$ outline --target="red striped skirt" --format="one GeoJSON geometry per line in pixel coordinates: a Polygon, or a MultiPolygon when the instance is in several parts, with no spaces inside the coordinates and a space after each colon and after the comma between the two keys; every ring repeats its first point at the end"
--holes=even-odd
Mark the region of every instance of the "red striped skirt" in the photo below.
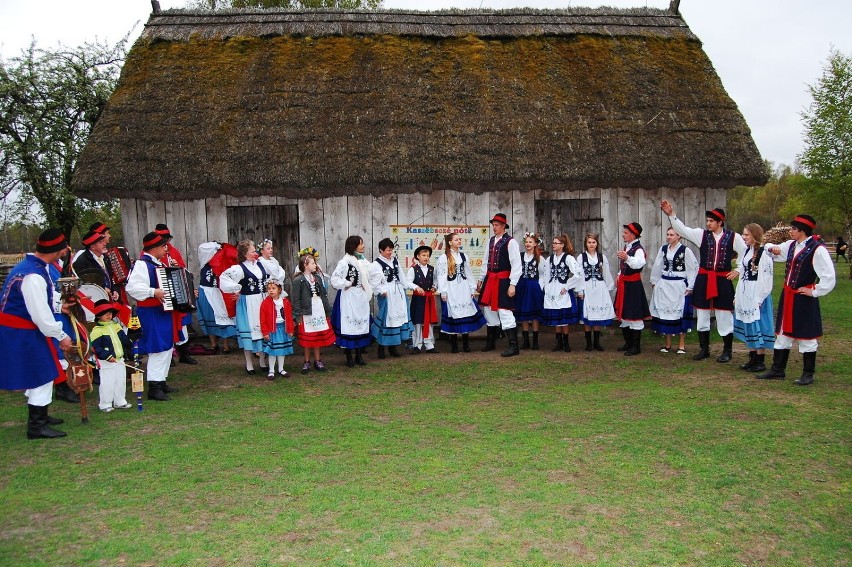
{"type": "Polygon", "coordinates": [[[330,325],[326,331],[314,332],[309,333],[305,331],[303,322],[300,319],[297,330],[297,341],[300,346],[304,348],[319,348],[334,345],[336,338],[335,334],[330,325]]]}

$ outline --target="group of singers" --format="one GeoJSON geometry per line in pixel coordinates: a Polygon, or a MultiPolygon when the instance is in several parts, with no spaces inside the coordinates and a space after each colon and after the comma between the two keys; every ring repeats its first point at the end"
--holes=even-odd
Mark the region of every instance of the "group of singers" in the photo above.
{"type": "MultiPolygon", "coordinates": [[[[414,252],[415,264],[403,275],[391,239],[382,239],[375,261],[366,261],[363,238],[351,235],[345,242],[345,254],[328,278],[321,272],[314,249],[300,250],[298,276],[291,281],[272,253],[272,243],[244,241],[236,245],[202,244],[199,320],[215,347],[234,336],[245,354],[246,370],[252,374],[255,354],[274,379],[276,357],[281,375],[288,376],[282,365],[296,339],[306,352],[302,373],[327,370],[319,350],[333,344],[345,350],[347,366],[364,365],[364,348],[376,341],[379,358],[401,355],[397,347],[406,346],[412,354],[437,352],[432,325],[438,323],[436,298],[440,298],[440,331],[449,336],[452,352],[470,352],[469,334],[486,325],[485,352],[494,350],[502,334],[509,344],[502,356],[516,356],[524,349],[538,350],[540,324],[556,330],[555,350],[569,352],[569,325],[583,324],[587,351],[601,350],[600,329],[618,320],[625,343],[617,349],[629,357],[640,353],[645,320],[666,340],[660,351],[685,354],[684,334],[693,327],[692,309],[697,310],[698,360],[709,358],[711,316],[714,312],[723,347],[717,362],[730,362],[734,335],[749,346],[749,360],[740,367],[763,379],[783,379],[793,341],[797,341],[804,367],[796,385],[813,384],[817,349],[822,330],[818,298],[832,291],[835,281],[834,266],[822,240],[814,236],[815,219],[803,213],[791,220],[790,239],[779,245],[762,245],[762,227],[749,223],[740,235],[726,227],[723,209],[707,210],[705,228],[689,228],[680,220],[668,200],[660,205],[672,224],[651,269],[652,298],[649,303],[641,277],[649,260],[641,243],[642,227],[637,221],[624,224],[615,281],[596,234],[584,235],[582,251],[574,257],[573,243],[563,234],[552,240],[552,254],[544,256],[539,236],[525,232],[522,246],[510,235],[507,215],[497,212],[490,221],[493,232],[484,253],[482,279],[475,281],[459,234],[446,235],[446,252],[431,266],[432,247],[421,246],[414,252]],[[774,318],[771,301],[773,262],[786,262],[784,286],[774,318]],[[699,246],[699,259],[681,242],[681,237],[699,246]],[[338,290],[333,306],[329,303],[328,285],[338,290]],[[772,364],[766,368],[766,349],[773,349],[772,364]],[[517,323],[523,326],[523,342],[519,341],[517,323]],[[237,304],[228,310],[228,296],[237,304]]],[[[40,234],[35,251],[11,270],[0,296],[0,352],[10,364],[0,379],[1,389],[25,390],[29,411],[27,438],[52,438],[66,435],[50,427],[63,421],[48,416],[54,385],[64,377],[62,354],[73,346],[61,319],[75,301],[60,297],[56,285],[68,247],[67,237],[55,228],[40,234]]],[[[143,238],[143,251],[120,287],[105,255],[109,242],[109,228],[96,222],[81,239],[85,248],[72,262],[77,274],[101,274],[107,297],[96,302],[92,311],[108,325],[127,297],[134,299],[142,329],[138,353],[147,355],[148,399],[166,401],[172,388],[166,383],[175,348],[182,362],[196,363],[187,350],[189,314],[167,310],[157,268],[187,265],[163,223],[143,238]]],[[[130,355],[118,324],[102,352],[105,361],[116,362],[130,355]]],[[[108,410],[128,407],[121,390],[110,398],[108,410]]]]}

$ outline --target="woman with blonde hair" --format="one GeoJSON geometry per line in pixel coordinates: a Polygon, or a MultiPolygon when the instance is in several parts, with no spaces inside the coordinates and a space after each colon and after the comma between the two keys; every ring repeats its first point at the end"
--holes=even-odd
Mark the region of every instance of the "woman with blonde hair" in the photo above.
{"type": "Polygon", "coordinates": [[[615,313],[610,293],[615,287],[608,260],[600,249],[598,234],[589,233],[584,237],[583,252],[576,257],[577,263],[582,271],[583,281],[577,287],[577,294],[581,321],[584,325],[586,344],[586,351],[596,350],[600,352],[604,350],[600,342],[601,331],[604,326],[609,326],[615,317],[615,313]]]}
{"type": "Polygon", "coordinates": [[[578,323],[578,314],[573,297],[572,290],[582,283],[583,277],[581,270],[573,256],[574,251],[572,243],[566,233],[554,237],[552,243],[552,253],[547,260],[548,277],[544,289],[544,301],[542,313],[542,321],[544,325],[555,327],[556,341],[553,351],[559,351],[570,352],[569,337],[569,325],[578,323]]]}
{"type": "Polygon", "coordinates": [[[734,337],[746,343],[749,349],[749,360],[739,368],[753,372],[762,372],[766,370],[765,361],[765,350],[774,348],[775,336],[773,324],[773,311],[771,294],[773,287],[773,260],[762,245],[764,231],[760,225],[753,223],[744,226],[742,236],[747,248],[731,276],[740,278],[735,294],[734,311],[734,337]]]}

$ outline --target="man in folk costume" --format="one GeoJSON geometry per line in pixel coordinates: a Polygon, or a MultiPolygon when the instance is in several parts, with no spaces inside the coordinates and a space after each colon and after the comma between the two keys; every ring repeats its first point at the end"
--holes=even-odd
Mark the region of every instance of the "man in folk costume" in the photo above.
{"type": "MultiPolygon", "coordinates": [[[[174,238],[166,224],[162,223],[156,225],[154,232],[159,235],[167,237],[168,241],[166,253],[163,259],[164,266],[174,267],[178,267],[186,269],[187,265],[182,254],[171,242],[174,238]]],[[[192,313],[184,313],[182,321],[183,326],[182,333],[182,340],[175,345],[179,355],[178,361],[185,364],[194,365],[198,364],[197,360],[192,357],[189,353],[189,336],[187,326],[192,324],[192,313]]],[[[171,387],[167,387],[166,392],[171,391],[171,387]]]]}
{"type": "MultiPolygon", "coordinates": [[[[91,224],[87,232],[87,235],[97,234],[104,236],[104,250],[107,249],[111,238],[110,227],[101,222],[96,222],[91,224]]],[[[84,248],[76,252],[73,256],[72,263],[76,262],[86,250],[84,241],[84,248]]],[[[84,236],[82,240],[86,240],[86,236],[84,236]]]]}
{"type": "Polygon", "coordinates": [[[700,250],[699,265],[692,296],[692,303],[698,314],[697,327],[700,349],[693,359],[698,361],[710,357],[710,333],[711,313],[715,311],[718,332],[723,339],[723,352],[716,360],[721,363],[729,362],[732,358],[734,297],[735,291],[733,280],[737,274],[732,268],[732,261],[735,254],[742,258],[747,248],[741,235],[724,227],[725,213],[721,207],[706,211],[706,229],[689,228],[677,217],[671,203],[664,199],[661,204],[661,209],[669,218],[672,226],[678,234],[697,245],[700,250]]]}
{"type": "Polygon", "coordinates": [[[619,261],[619,270],[616,282],[616,295],[614,308],[616,316],[621,322],[621,328],[625,343],[617,349],[629,357],[641,353],[641,335],[644,328],[644,321],[651,318],[644,286],[641,277],[642,272],[647,262],[647,257],[640,241],[643,228],[638,222],[632,222],[623,226],[622,237],[625,245],[617,254],[619,261]]]}
{"type": "Polygon", "coordinates": [[[773,256],[775,262],[786,262],[785,283],[780,297],[776,320],[776,338],[771,369],[757,377],[761,379],[783,379],[793,341],[797,340],[803,360],[803,372],[795,385],[811,385],[814,381],[818,340],[822,335],[821,315],[818,298],[831,292],[836,282],[835,270],[830,255],[819,236],[812,236],[817,222],[811,216],[803,214],[795,217],[791,223],[790,235],[792,239],[778,246],[770,246],[766,248],[773,256]]]}
{"type": "Polygon", "coordinates": [[[159,401],[169,401],[168,392],[175,389],[165,387],[171,362],[171,354],[175,343],[181,340],[182,314],[176,311],[166,311],[163,306],[164,298],[164,290],[159,286],[156,269],[165,266],[164,260],[167,253],[168,237],[151,231],[143,239],[143,255],[134,265],[130,273],[126,287],[127,293],[137,301],[137,312],[142,328],[142,335],[139,341],[139,354],[148,354],[147,369],[147,377],[149,389],[148,399],[159,401]]]}
{"type": "Polygon", "coordinates": [[[378,345],[378,358],[385,358],[385,346],[390,354],[395,357],[401,356],[395,347],[411,338],[413,330],[405,290],[410,289],[422,294],[423,289],[401,276],[398,259],[394,255],[394,243],[388,238],[384,238],[379,243],[378,247],[380,254],[374,261],[370,268],[370,284],[377,299],[377,313],[372,323],[371,332],[378,345]]]}
{"type": "Polygon", "coordinates": [[[110,294],[112,301],[118,301],[119,293],[115,289],[112,268],[104,256],[107,248],[107,239],[104,234],[90,231],[83,236],[82,241],[84,248],[83,252],[73,261],[73,267],[76,274],[85,280],[100,286],[110,294]],[[96,276],[88,279],[87,275],[96,276]]]}
{"type": "Polygon", "coordinates": [[[519,243],[507,233],[508,225],[506,214],[496,213],[490,222],[494,235],[490,238],[483,261],[486,270],[479,285],[480,295],[479,303],[482,307],[487,324],[487,342],[483,352],[496,350],[496,343],[501,327],[508,337],[509,347],[500,355],[506,357],[520,354],[519,348],[516,323],[514,315],[516,286],[523,272],[519,243]]]}
{"type": "Polygon", "coordinates": [[[55,314],[68,311],[68,304],[62,303],[50,273],[50,265],[60,259],[68,247],[66,236],[58,229],[48,229],[39,236],[35,253],[29,254],[11,270],[6,279],[0,297],[0,353],[4,366],[0,376],[0,389],[23,390],[28,400],[27,439],[64,437],[67,433],[50,428],[64,420],[48,417],[48,406],[52,401],[54,380],[63,373],[58,357],[57,344],[65,352],[72,348],[72,339],[64,332],[62,323],[56,320],[55,314]]]}

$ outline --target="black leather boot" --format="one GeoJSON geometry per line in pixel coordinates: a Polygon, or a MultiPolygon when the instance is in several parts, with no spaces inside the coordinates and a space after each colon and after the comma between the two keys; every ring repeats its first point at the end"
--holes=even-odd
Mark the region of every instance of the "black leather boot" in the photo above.
{"type": "Polygon", "coordinates": [[[539,350],[539,331],[533,331],[532,334],[532,347],[531,345],[532,350],[539,350]]]}
{"type": "Polygon", "coordinates": [[[352,349],[344,349],[345,354],[346,358],[346,365],[348,368],[352,368],[356,365],[355,364],[353,357],[352,349]]]}
{"type": "Polygon", "coordinates": [[[755,354],[755,362],[750,369],[751,372],[762,372],[766,370],[765,361],[765,354],[755,354]]]}
{"type": "Polygon", "coordinates": [[[45,406],[45,410],[47,422],[48,425],[59,425],[64,423],[64,420],[60,418],[54,418],[49,415],[49,405],[45,406]]]}
{"type": "Polygon", "coordinates": [[[27,439],[54,438],[65,437],[68,433],[52,429],[48,423],[47,406],[36,406],[28,404],[27,439]]]}
{"type": "Polygon", "coordinates": [[[729,334],[723,337],[723,351],[721,355],[715,360],[720,363],[725,363],[729,362],[732,358],[732,352],[733,334],[729,334]]]}
{"type": "Polygon", "coordinates": [[[499,328],[497,327],[487,326],[487,333],[486,346],[482,350],[482,352],[487,352],[491,351],[496,350],[496,340],[499,333],[499,328]]]}
{"type": "Polygon", "coordinates": [[[709,347],[709,343],[710,331],[698,331],[699,340],[699,344],[700,348],[698,353],[692,357],[694,361],[701,360],[709,358],[710,354],[709,347]]]}
{"type": "Polygon", "coordinates": [[[179,354],[178,362],[191,365],[197,365],[198,361],[192,357],[189,353],[189,342],[177,346],[176,348],[179,354]]]}
{"type": "MultiPolygon", "coordinates": [[[[366,366],[367,364],[363,357],[364,348],[358,348],[355,352],[355,364],[359,366],[366,366]]],[[[383,347],[379,347],[382,348],[383,350],[383,347]]]]}
{"type": "Polygon", "coordinates": [[[160,382],[160,387],[161,391],[167,394],[172,393],[178,392],[180,390],[178,389],[173,387],[168,384],[167,381],[164,381],[160,382]]]}
{"type": "Polygon", "coordinates": [[[569,334],[564,332],[563,337],[563,351],[566,352],[571,352],[571,348],[569,342],[569,334]]]}
{"type": "Polygon", "coordinates": [[[562,351],[563,347],[563,335],[561,332],[557,332],[555,335],[556,344],[555,345],[552,349],[553,352],[557,352],[562,351]]]}
{"type": "Polygon", "coordinates": [[[163,391],[162,386],[162,382],[156,381],[148,381],[148,399],[158,401],[169,401],[170,397],[163,391]]]}
{"type": "Polygon", "coordinates": [[[751,371],[756,362],[757,355],[756,351],[749,351],[749,358],[747,362],[739,366],[740,369],[748,371],[751,371]]]}
{"type": "Polygon", "coordinates": [[[504,330],[507,336],[508,342],[508,348],[500,354],[503,357],[508,357],[520,355],[519,348],[517,327],[512,327],[514,328],[504,330]]]}
{"type": "Polygon", "coordinates": [[[621,327],[622,334],[624,339],[624,344],[616,349],[620,352],[626,351],[631,347],[631,342],[632,336],[630,327],[621,327]]]}
{"type": "Polygon", "coordinates": [[[594,350],[598,351],[602,351],[604,350],[600,342],[601,332],[602,331],[593,331],[593,346],[594,350]]]}
{"type": "Polygon", "coordinates": [[[758,379],[784,379],[786,376],[785,371],[790,353],[790,349],[775,349],[773,353],[773,361],[771,367],[765,372],[757,376],[758,379]]]}
{"type": "Polygon", "coordinates": [[[459,352],[458,341],[457,334],[456,336],[455,334],[450,336],[451,349],[451,353],[457,353],[459,352]]]}
{"type": "Polygon", "coordinates": [[[803,371],[799,379],[797,379],[794,383],[801,386],[813,384],[814,379],[816,356],[816,352],[808,352],[802,353],[803,363],[803,371]]]}
{"type": "Polygon", "coordinates": [[[584,334],[586,342],[586,346],[585,349],[587,351],[591,351],[593,350],[592,339],[592,332],[590,331],[585,331],[584,334]]]}
{"type": "Polygon", "coordinates": [[[396,346],[388,346],[388,351],[391,356],[396,358],[400,357],[400,354],[397,349],[396,346]]]}
{"type": "Polygon", "coordinates": [[[378,359],[385,359],[386,357],[385,347],[382,345],[378,345],[377,351],[377,355],[378,359]]]}
{"type": "Polygon", "coordinates": [[[637,355],[641,353],[641,342],[642,330],[631,330],[632,337],[631,338],[631,348],[624,352],[624,356],[632,356],[637,355]]]}
{"type": "Polygon", "coordinates": [[[71,403],[79,404],[80,400],[79,396],[71,389],[66,381],[56,385],[55,398],[71,403]]]}
{"type": "Polygon", "coordinates": [[[530,341],[530,335],[529,331],[522,331],[522,343],[520,347],[520,349],[525,350],[530,349],[531,346],[530,341]]]}
{"type": "Polygon", "coordinates": [[[469,344],[469,334],[465,332],[462,336],[462,351],[467,353],[471,352],[469,344]]]}

